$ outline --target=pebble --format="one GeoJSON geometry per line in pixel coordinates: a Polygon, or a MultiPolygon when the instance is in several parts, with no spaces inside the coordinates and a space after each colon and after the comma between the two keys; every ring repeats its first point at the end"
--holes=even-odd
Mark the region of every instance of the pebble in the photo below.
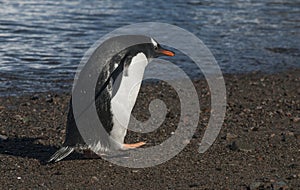
{"type": "Polygon", "coordinates": [[[251,127],[250,129],[253,131],[258,131],[259,128],[257,127],[251,127]]]}
{"type": "Polygon", "coordinates": [[[295,136],[295,134],[294,133],[289,131],[289,132],[286,133],[287,136],[295,136]]]}
{"type": "Polygon", "coordinates": [[[28,102],[24,102],[19,105],[23,106],[28,106],[32,105],[28,102]]]}
{"type": "Polygon", "coordinates": [[[200,138],[201,137],[200,133],[195,133],[192,138],[200,138]]]}
{"type": "Polygon", "coordinates": [[[239,150],[245,152],[251,152],[253,148],[252,147],[251,145],[246,143],[247,142],[241,141],[233,141],[233,142],[229,144],[229,149],[233,151],[237,151],[239,150]]]}
{"type": "Polygon", "coordinates": [[[279,182],[275,182],[273,185],[273,188],[276,189],[278,189],[285,190],[289,188],[287,184],[283,181],[277,181],[279,182]]]}
{"type": "Polygon", "coordinates": [[[99,179],[95,176],[94,175],[91,179],[91,183],[95,183],[99,181],[99,179]]]}
{"type": "Polygon", "coordinates": [[[239,149],[237,144],[236,141],[233,141],[233,142],[229,144],[229,149],[233,151],[237,151],[239,149]]]}
{"type": "Polygon", "coordinates": [[[237,138],[238,136],[234,134],[230,133],[227,133],[226,136],[226,140],[229,141],[230,141],[237,138]]]}
{"type": "Polygon", "coordinates": [[[40,99],[39,98],[39,96],[36,94],[34,95],[29,99],[34,100],[40,99]]]}
{"type": "Polygon", "coordinates": [[[47,96],[46,101],[46,102],[51,103],[53,102],[53,98],[51,97],[48,98],[47,96]]]}
{"type": "Polygon", "coordinates": [[[300,117],[295,117],[294,119],[293,117],[293,122],[295,122],[295,123],[300,121],[300,117]]]}
{"type": "Polygon", "coordinates": [[[9,138],[7,136],[3,135],[0,134],[0,140],[3,141],[7,140],[9,138]]]}
{"type": "Polygon", "coordinates": [[[189,184],[189,186],[190,188],[199,187],[199,184],[197,183],[191,183],[193,184],[189,184]]]}
{"type": "Polygon", "coordinates": [[[260,188],[262,184],[261,182],[254,182],[250,184],[249,189],[251,190],[255,190],[260,188]]]}
{"type": "Polygon", "coordinates": [[[46,97],[46,102],[51,103],[53,102],[53,98],[49,93],[46,97]]]}

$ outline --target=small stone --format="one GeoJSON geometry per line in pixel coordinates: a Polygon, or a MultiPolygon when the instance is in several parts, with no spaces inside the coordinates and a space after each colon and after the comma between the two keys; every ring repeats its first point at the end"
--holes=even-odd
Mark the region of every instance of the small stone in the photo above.
{"type": "Polygon", "coordinates": [[[191,183],[193,184],[189,184],[189,186],[190,188],[199,187],[199,184],[197,183],[191,183]]]}
{"type": "Polygon", "coordinates": [[[241,151],[246,152],[251,152],[253,148],[250,144],[248,144],[245,142],[241,140],[237,140],[239,141],[234,141],[230,144],[229,145],[229,149],[233,151],[239,151],[237,150],[241,151]]]}
{"type": "Polygon", "coordinates": [[[295,174],[293,174],[292,177],[296,179],[297,178],[299,177],[295,174]]]}
{"type": "Polygon", "coordinates": [[[258,131],[260,129],[257,127],[251,127],[250,129],[253,131],[258,131]]]}
{"type": "Polygon", "coordinates": [[[30,117],[24,117],[23,120],[24,123],[28,123],[30,121],[30,117]]]}
{"type": "Polygon", "coordinates": [[[286,135],[289,136],[294,136],[296,135],[292,132],[287,132],[286,135]]]}
{"type": "Polygon", "coordinates": [[[51,103],[53,102],[53,98],[49,97],[51,98],[46,98],[46,102],[51,103]]]}
{"type": "Polygon", "coordinates": [[[21,180],[21,177],[17,177],[18,180],[21,180]]]}
{"type": "Polygon", "coordinates": [[[257,106],[256,108],[257,110],[261,110],[262,108],[262,106],[257,106]]]}
{"type": "Polygon", "coordinates": [[[254,190],[259,189],[262,185],[262,183],[260,182],[254,182],[250,184],[249,188],[250,190],[254,190]]]}
{"type": "Polygon", "coordinates": [[[238,136],[234,134],[230,133],[227,133],[226,136],[226,140],[229,141],[230,141],[237,138],[238,136]]]}
{"type": "Polygon", "coordinates": [[[19,105],[23,106],[28,106],[32,105],[28,102],[24,102],[19,105]]]}
{"type": "Polygon", "coordinates": [[[260,156],[258,156],[257,159],[259,161],[263,161],[264,159],[264,157],[260,156]]]}
{"type": "Polygon", "coordinates": [[[293,122],[299,122],[300,121],[300,117],[295,117],[294,119],[293,117],[293,122]]]}
{"type": "Polygon", "coordinates": [[[3,141],[7,140],[9,138],[7,136],[3,135],[0,134],[0,140],[3,141]]]}
{"type": "Polygon", "coordinates": [[[281,141],[284,142],[286,141],[286,135],[287,134],[283,133],[281,135],[281,141]]]}
{"type": "Polygon", "coordinates": [[[91,183],[94,183],[99,182],[99,179],[95,176],[94,175],[91,179],[91,183]]]}
{"type": "Polygon", "coordinates": [[[284,190],[288,189],[288,185],[283,181],[277,181],[279,182],[275,182],[274,185],[274,189],[280,189],[284,190]]]}
{"type": "Polygon", "coordinates": [[[49,93],[46,97],[45,101],[49,103],[52,103],[53,101],[53,96],[50,94],[49,93]]]}
{"type": "Polygon", "coordinates": [[[276,137],[275,136],[275,134],[273,132],[270,136],[270,138],[276,137]]]}
{"type": "Polygon", "coordinates": [[[293,168],[293,169],[298,167],[298,165],[294,163],[288,165],[289,168],[293,168]]]}
{"type": "Polygon", "coordinates": [[[230,144],[229,145],[229,149],[233,151],[237,151],[239,149],[237,144],[236,141],[234,141],[230,144]]]}
{"type": "Polygon", "coordinates": [[[200,133],[195,133],[192,138],[200,138],[200,133]]]}
{"type": "Polygon", "coordinates": [[[40,99],[39,98],[39,96],[36,94],[34,95],[29,99],[34,100],[40,99]]]}
{"type": "Polygon", "coordinates": [[[66,133],[66,129],[62,129],[60,132],[60,133],[65,134],[66,133]]]}

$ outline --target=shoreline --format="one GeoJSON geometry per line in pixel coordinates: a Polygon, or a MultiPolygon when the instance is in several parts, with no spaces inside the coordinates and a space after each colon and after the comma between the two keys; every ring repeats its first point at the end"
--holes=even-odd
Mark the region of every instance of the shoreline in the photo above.
{"type": "MultiPolygon", "coordinates": [[[[48,189],[61,188],[65,189],[84,188],[123,189],[135,187],[135,189],[167,188],[172,189],[256,189],[261,188],[266,189],[272,187],[276,189],[289,187],[295,189],[300,189],[300,70],[296,69],[273,74],[254,73],[242,74],[225,74],[224,77],[227,91],[227,110],[225,119],[220,133],[214,144],[203,154],[198,154],[198,144],[201,140],[209,119],[210,105],[210,94],[205,80],[196,80],[194,84],[198,93],[201,112],[197,130],[192,139],[185,149],[172,159],[158,166],[140,169],[126,168],[112,164],[102,159],[84,159],[80,153],[74,153],[66,160],[53,164],[45,164],[44,161],[59,148],[64,138],[66,117],[67,116],[70,93],[63,92],[59,93],[54,92],[36,93],[19,96],[12,96],[0,97],[0,156],[2,176],[0,185],[1,189],[10,188],[14,189],[23,188],[27,189],[31,188],[48,189]]],[[[145,84],[140,91],[139,98],[133,112],[137,119],[145,121],[150,115],[147,109],[150,100],[158,98],[164,101],[169,111],[163,124],[159,129],[149,134],[140,134],[129,132],[126,138],[126,142],[147,141],[150,146],[159,144],[171,136],[179,119],[178,97],[168,85],[163,83],[156,83],[155,85],[145,84]]]]}
{"type": "MultiPolygon", "coordinates": [[[[235,77],[233,78],[240,77],[238,78],[249,77],[251,78],[254,77],[272,76],[290,74],[300,73],[300,68],[288,68],[280,71],[268,72],[256,71],[241,73],[222,73],[223,78],[229,78],[235,77]]],[[[11,97],[17,97],[28,96],[37,95],[39,94],[43,96],[54,94],[70,94],[72,89],[72,87],[73,79],[69,79],[65,81],[64,88],[59,90],[39,91],[26,92],[23,94],[18,93],[8,94],[3,94],[4,90],[0,90],[0,98],[11,97]],[[65,84],[69,83],[69,86],[65,84]]],[[[205,80],[205,76],[201,73],[200,77],[195,79],[191,79],[192,82],[202,81],[205,80]]],[[[157,84],[157,81],[155,81],[151,80],[151,81],[147,80],[146,82],[143,82],[143,84],[150,85],[157,84]]],[[[13,87],[6,89],[15,91],[13,87]]],[[[172,80],[174,79],[170,79],[168,80],[172,80]]]]}

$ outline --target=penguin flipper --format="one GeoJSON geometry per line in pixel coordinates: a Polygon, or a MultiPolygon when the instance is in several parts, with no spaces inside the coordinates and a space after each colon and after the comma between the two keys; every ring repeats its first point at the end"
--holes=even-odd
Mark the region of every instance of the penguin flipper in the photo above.
{"type": "Polygon", "coordinates": [[[69,155],[69,154],[73,152],[75,148],[73,147],[66,146],[61,148],[58,151],[53,154],[47,162],[49,163],[52,162],[57,162],[63,159],[69,155]]]}

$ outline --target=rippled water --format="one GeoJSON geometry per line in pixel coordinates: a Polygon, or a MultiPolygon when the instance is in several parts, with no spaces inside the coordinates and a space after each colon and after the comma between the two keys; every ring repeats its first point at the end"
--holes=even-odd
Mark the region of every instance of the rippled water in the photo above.
{"type": "MultiPolygon", "coordinates": [[[[140,22],[163,22],[173,24],[188,30],[197,36],[211,49],[224,73],[235,73],[255,71],[274,72],[289,68],[300,67],[300,1],[271,0],[259,1],[236,0],[198,1],[194,0],[182,1],[134,1],[126,0],[104,1],[86,1],[82,0],[68,1],[49,1],[27,0],[23,1],[9,0],[0,0],[0,95],[6,95],[21,94],[27,92],[53,91],[70,90],[76,68],[85,52],[93,43],[105,34],[119,27],[129,24],[140,22]]],[[[199,76],[199,72],[194,70],[194,64],[182,64],[189,61],[179,58],[173,60],[193,77],[199,76]]]]}

